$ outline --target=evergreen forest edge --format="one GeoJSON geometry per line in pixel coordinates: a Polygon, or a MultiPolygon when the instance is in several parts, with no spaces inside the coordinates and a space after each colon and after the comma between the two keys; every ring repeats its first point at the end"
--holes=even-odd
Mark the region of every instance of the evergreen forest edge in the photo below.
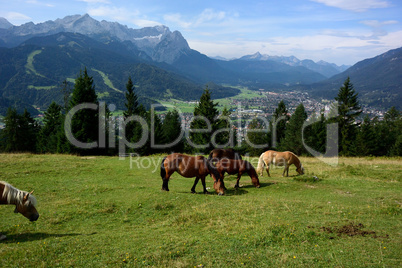
{"type": "MultiPolygon", "coordinates": [[[[193,112],[194,118],[190,125],[189,140],[182,138],[171,146],[161,149],[151,145],[151,136],[160,144],[169,144],[180,136],[183,130],[178,110],[168,111],[163,121],[159,115],[139,104],[133,81],[129,77],[126,86],[124,119],[134,116],[142,117],[151,131],[144,145],[134,149],[126,148],[128,153],[134,153],[138,155],[147,155],[159,153],[181,152],[191,154],[207,154],[213,147],[210,142],[212,135],[216,144],[225,148],[228,143],[243,155],[256,156],[269,149],[288,150],[300,155],[310,155],[303,144],[303,139],[307,145],[324,154],[327,149],[327,124],[338,124],[338,147],[339,155],[346,156],[402,156],[402,114],[394,106],[386,112],[383,120],[362,115],[362,110],[352,82],[347,78],[335,98],[337,105],[332,107],[332,116],[325,116],[323,111],[314,118],[308,118],[302,102],[290,117],[284,101],[279,102],[271,120],[252,119],[247,126],[249,130],[244,136],[253,146],[244,142],[238,143],[232,126],[229,119],[230,111],[225,108],[220,114],[211,98],[211,91],[207,86],[193,112]],[[192,132],[191,129],[206,129],[205,121],[198,117],[207,118],[211,124],[208,132],[192,132]],[[309,126],[303,129],[303,123],[307,120],[314,120],[309,126]],[[189,144],[209,144],[199,149],[189,144]]],[[[67,82],[63,83],[64,101],[63,105],[53,102],[44,114],[43,125],[38,123],[26,109],[21,115],[13,106],[9,108],[4,119],[5,127],[0,132],[0,152],[60,153],[86,155],[118,155],[118,146],[107,146],[89,149],[78,148],[69,142],[64,131],[67,113],[71,108],[83,103],[92,103],[100,105],[93,80],[88,74],[85,67],[75,81],[74,87],[71,91],[67,82]]],[[[99,111],[86,109],[77,112],[71,120],[71,132],[77,140],[88,143],[99,140],[99,111]]],[[[125,123],[125,139],[136,144],[142,136],[143,127],[136,120],[125,123]]],[[[122,136],[117,133],[116,122],[107,120],[113,116],[106,106],[105,111],[105,122],[115,122],[112,126],[108,125],[102,126],[106,133],[114,136],[105,138],[110,142],[117,145],[122,136]]]]}

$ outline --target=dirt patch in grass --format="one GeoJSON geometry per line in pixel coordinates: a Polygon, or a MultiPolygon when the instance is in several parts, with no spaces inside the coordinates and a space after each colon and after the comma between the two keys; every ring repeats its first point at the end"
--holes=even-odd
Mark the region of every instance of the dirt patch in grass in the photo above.
{"type": "MultiPolygon", "coordinates": [[[[339,236],[345,235],[350,236],[370,236],[374,238],[389,238],[389,235],[387,234],[384,236],[378,236],[376,232],[374,231],[368,230],[364,230],[364,226],[361,222],[356,224],[352,222],[348,224],[338,227],[337,226],[333,227],[320,227],[321,230],[327,233],[333,234],[337,234],[339,236]]],[[[334,237],[330,237],[330,239],[334,239],[334,237]]]]}

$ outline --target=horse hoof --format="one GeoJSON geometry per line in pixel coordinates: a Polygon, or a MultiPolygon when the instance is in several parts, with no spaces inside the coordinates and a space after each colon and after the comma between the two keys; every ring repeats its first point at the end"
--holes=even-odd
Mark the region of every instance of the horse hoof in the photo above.
{"type": "Polygon", "coordinates": [[[8,238],[4,235],[0,234],[0,241],[7,239],[8,238]]]}
{"type": "Polygon", "coordinates": [[[223,196],[225,194],[223,193],[218,193],[218,196],[223,196]]]}

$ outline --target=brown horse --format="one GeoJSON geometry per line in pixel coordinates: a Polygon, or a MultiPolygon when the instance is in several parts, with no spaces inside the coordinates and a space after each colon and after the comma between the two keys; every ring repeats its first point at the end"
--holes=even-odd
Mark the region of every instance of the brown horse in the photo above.
{"type": "Polygon", "coordinates": [[[247,173],[250,177],[255,187],[259,188],[260,186],[258,176],[254,168],[251,164],[250,162],[243,160],[234,160],[225,158],[220,160],[220,161],[216,163],[215,167],[219,174],[222,180],[223,180],[224,174],[225,172],[229,174],[229,175],[233,175],[238,174],[236,183],[235,188],[239,188],[239,181],[241,177],[244,173],[247,173]]]}
{"type": "MultiPolygon", "coordinates": [[[[16,207],[14,211],[16,213],[20,213],[31,221],[35,221],[40,217],[35,207],[37,202],[35,197],[32,195],[33,191],[29,193],[18,189],[7,183],[0,180],[0,205],[15,205],[16,207]]],[[[0,240],[4,240],[7,236],[0,234],[0,240]]]]}
{"type": "Polygon", "coordinates": [[[195,193],[195,188],[199,180],[201,179],[203,187],[203,192],[208,193],[205,182],[205,177],[210,174],[214,180],[214,188],[219,195],[224,195],[224,188],[223,181],[218,174],[205,157],[201,156],[192,156],[176,153],[174,153],[167,156],[162,160],[160,172],[163,182],[162,186],[162,190],[169,191],[168,184],[170,176],[175,172],[179,173],[181,176],[189,178],[195,177],[194,185],[191,189],[191,193],[195,193]]]}
{"type": "Polygon", "coordinates": [[[284,166],[283,176],[285,176],[285,172],[286,172],[286,176],[288,176],[289,168],[289,166],[293,164],[296,166],[296,170],[298,174],[303,175],[304,173],[304,169],[298,157],[293,153],[289,151],[282,152],[272,151],[274,150],[269,150],[263,153],[262,153],[259,159],[257,169],[257,173],[261,176],[263,175],[263,171],[264,163],[266,166],[266,171],[267,171],[269,178],[270,176],[269,169],[271,164],[273,164],[277,166],[284,166]]]}
{"type": "Polygon", "coordinates": [[[242,160],[242,158],[240,154],[238,152],[231,148],[227,148],[229,149],[213,149],[210,153],[208,159],[208,161],[216,162],[220,160],[225,158],[230,159],[238,160],[242,160]]]}

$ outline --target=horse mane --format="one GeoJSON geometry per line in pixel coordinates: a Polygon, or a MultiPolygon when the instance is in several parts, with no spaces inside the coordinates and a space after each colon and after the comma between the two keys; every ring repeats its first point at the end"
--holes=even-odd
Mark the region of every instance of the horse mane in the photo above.
{"type": "Polygon", "coordinates": [[[22,204],[23,202],[23,198],[28,194],[29,194],[28,199],[25,203],[24,205],[26,206],[31,205],[36,206],[37,202],[36,198],[31,194],[25,191],[20,190],[16,188],[8,183],[3,181],[0,181],[0,183],[4,185],[4,188],[2,197],[6,199],[9,204],[22,204]]]}
{"type": "Polygon", "coordinates": [[[301,162],[297,155],[292,152],[289,151],[289,153],[293,154],[291,155],[296,159],[294,160],[298,163],[298,167],[295,163],[295,166],[298,168],[302,166],[301,162]]]}

